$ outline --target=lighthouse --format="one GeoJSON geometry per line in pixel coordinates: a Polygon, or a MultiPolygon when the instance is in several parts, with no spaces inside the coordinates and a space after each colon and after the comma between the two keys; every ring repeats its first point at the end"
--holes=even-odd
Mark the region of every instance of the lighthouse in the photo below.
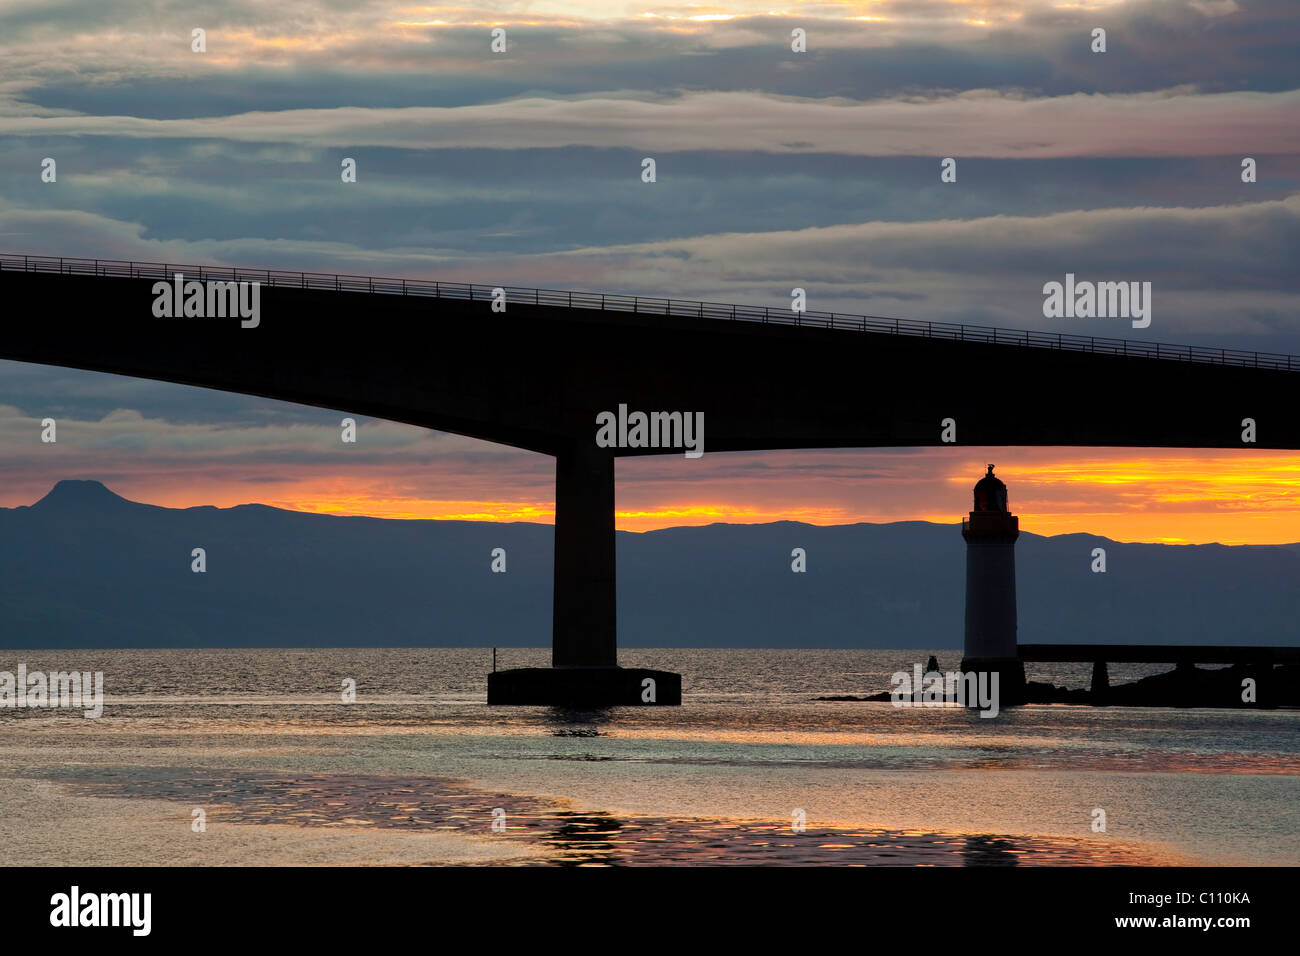
{"type": "Polygon", "coordinates": [[[962,533],[967,545],[964,648],[962,672],[995,672],[999,674],[999,695],[1004,705],[1022,703],[1024,695],[1024,669],[1017,652],[1017,614],[1014,547],[1019,534],[1018,518],[1008,510],[1006,485],[993,474],[994,465],[989,463],[987,473],[974,486],[974,508],[962,524],[962,533]]]}

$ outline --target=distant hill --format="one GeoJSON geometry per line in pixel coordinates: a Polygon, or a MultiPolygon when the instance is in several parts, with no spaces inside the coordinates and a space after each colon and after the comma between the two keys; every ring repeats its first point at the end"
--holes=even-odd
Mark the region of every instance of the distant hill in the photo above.
{"type": "MultiPolygon", "coordinates": [[[[552,528],[540,524],[383,519],[305,514],[256,505],[170,509],[127,501],[96,481],[62,481],[34,506],[0,510],[0,647],[543,646],[550,644],[552,528]],[[490,572],[491,550],[506,548],[507,573],[490,572]],[[190,571],[194,547],[206,549],[207,572],[190,571]]],[[[618,535],[620,645],[648,647],[960,647],[962,639],[965,548],[957,525],[910,522],[823,527],[779,522],[753,525],[720,524],[618,535]],[[807,549],[807,573],[790,571],[793,547],[807,549]]],[[[1300,644],[1300,548],[1296,546],[1179,546],[1120,543],[1085,534],[1044,537],[1022,533],[1017,549],[1021,641],[1300,644]],[[1106,548],[1108,573],[1090,573],[1091,550],[1106,548]]]]}

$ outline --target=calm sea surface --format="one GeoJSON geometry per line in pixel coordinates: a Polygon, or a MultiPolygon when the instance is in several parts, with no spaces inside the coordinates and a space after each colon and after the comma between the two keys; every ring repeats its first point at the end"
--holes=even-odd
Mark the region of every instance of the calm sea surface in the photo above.
{"type": "MultiPolygon", "coordinates": [[[[106,707],[99,721],[66,712],[0,710],[0,773],[62,782],[96,795],[212,802],[233,822],[479,827],[478,810],[509,802],[512,833],[527,839],[522,821],[549,819],[548,852],[586,861],[683,861],[710,855],[728,862],[780,852],[772,861],[816,861],[836,852],[861,862],[927,862],[927,852],[960,862],[1012,862],[1039,852],[1045,862],[1089,861],[1126,862],[1134,851],[1172,862],[1300,864],[1300,711],[1171,710],[1046,706],[1011,709],[992,721],[961,709],[898,709],[887,703],[821,702],[815,696],[888,691],[890,674],[936,654],[943,669],[956,669],[958,651],[623,650],[619,662],[682,672],[684,706],[581,712],[485,706],[490,649],[0,651],[0,669],[104,671],[106,707]],[[799,810],[818,843],[791,837],[799,810]],[[356,703],[342,703],[341,687],[356,682],[356,703]],[[1102,810],[1107,828],[1093,828],[1102,810]]],[[[1033,665],[1029,677],[1086,687],[1091,665],[1033,665]]],[[[498,667],[546,665],[548,650],[502,649],[498,667]]],[[[1161,667],[1111,665],[1112,684],[1159,671],[1161,667]]]]}

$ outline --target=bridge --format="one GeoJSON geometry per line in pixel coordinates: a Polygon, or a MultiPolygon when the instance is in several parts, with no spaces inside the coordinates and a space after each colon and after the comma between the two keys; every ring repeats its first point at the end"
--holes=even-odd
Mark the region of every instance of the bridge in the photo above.
{"type": "Polygon", "coordinates": [[[357,413],[515,446],[556,457],[556,495],[552,668],[500,672],[489,679],[489,703],[678,704],[681,680],[674,673],[617,668],[614,517],[616,457],[646,454],[678,454],[682,481],[690,481],[693,463],[680,448],[599,447],[596,416],[620,409],[703,414],[703,451],[857,447],[1035,445],[1300,449],[1300,415],[1295,410],[1300,357],[1078,335],[633,296],[212,266],[0,254],[0,296],[7,313],[0,358],[166,381],[357,413]],[[160,318],[153,315],[154,287],[180,274],[188,281],[260,283],[260,321],[248,329],[236,318],[160,318]],[[1255,421],[1255,442],[1243,445],[1243,419],[1255,421]]]}

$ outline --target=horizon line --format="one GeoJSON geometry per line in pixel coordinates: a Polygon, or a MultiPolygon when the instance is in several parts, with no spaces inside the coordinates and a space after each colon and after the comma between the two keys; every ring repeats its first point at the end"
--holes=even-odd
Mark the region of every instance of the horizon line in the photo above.
{"type": "MultiPolygon", "coordinates": [[[[398,521],[458,523],[493,525],[531,525],[541,527],[554,527],[554,521],[506,520],[452,516],[401,516],[313,511],[251,501],[228,505],[203,504],[182,506],[161,505],[124,497],[99,478],[58,478],[47,492],[31,504],[0,507],[4,511],[15,511],[34,507],[49,498],[61,484],[95,484],[109,495],[126,503],[172,511],[187,511],[201,508],[228,511],[243,507],[258,507],[285,513],[325,518],[365,518],[378,521],[398,521]]],[[[922,524],[937,527],[961,527],[964,517],[960,516],[948,521],[941,521],[930,518],[905,518],[888,521],[859,521],[842,523],[818,522],[782,518],[760,521],[715,521],[703,524],[670,525],[642,530],[616,529],[616,534],[648,534],[667,531],[702,529],[714,527],[741,527],[789,524],[812,528],[884,527],[905,524],[922,524]]],[[[1140,544],[1170,547],[1196,547],[1215,546],[1228,548],[1265,547],[1279,548],[1300,547],[1300,541],[1228,544],[1219,541],[1193,542],[1174,540],[1124,540],[1093,532],[1074,531],[1057,534],[1045,534],[1032,531],[1021,531],[1026,535],[1046,540],[1074,536],[1082,536],[1117,544],[1140,544]]],[[[1018,518],[1033,519],[1031,513],[1018,513],[1018,518]]]]}

